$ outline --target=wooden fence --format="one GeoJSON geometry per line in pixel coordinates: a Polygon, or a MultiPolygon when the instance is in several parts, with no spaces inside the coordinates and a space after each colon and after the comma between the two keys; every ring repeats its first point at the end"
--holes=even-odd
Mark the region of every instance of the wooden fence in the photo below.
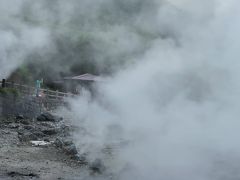
{"type": "Polygon", "coordinates": [[[0,82],[0,87],[5,88],[12,88],[18,90],[21,94],[23,96],[34,97],[35,101],[39,104],[42,104],[43,107],[48,110],[52,110],[59,106],[64,105],[65,105],[66,101],[67,98],[72,97],[72,98],[77,96],[71,93],[67,93],[40,88],[40,96],[38,97],[36,97],[36,88],[31,86],[21,84],[13,82],[8,82],[4,80],[0,81],[0,82]]]}
{"type": "MultiPolygon", "coordinates": [[[[32,95],[36,94],[36,88],[31,86],[20,84],[12,82],[5,82],[5,85],[2,84],[2,81],[0,81],[0,85],[3,87],[9,88],[13,88],[16,89],[20,92],[27,95],[32,95]]],[[[45,89],[41,88],[40,90],[40,94],[41,94],[47,98],[55,99],[59,99],[61,100],[65,98],[66,97],[73,97],[77,95],[71,93],[67,93],[45,89]]]]}

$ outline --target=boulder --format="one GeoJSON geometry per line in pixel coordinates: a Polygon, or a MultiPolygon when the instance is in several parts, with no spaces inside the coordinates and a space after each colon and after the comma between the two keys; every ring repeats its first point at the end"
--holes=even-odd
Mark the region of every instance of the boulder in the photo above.
{"type": "Polygon", "coordinates": [[[37,132],[33,132],[33,136],[34,135],[39,138],[42,138],[46,136],[45,134],[39,131],[35,131],[37,132]]]}
{"type": "Polygon", "coordinates": [[[78,154],[78,152],[76,146],[73,144],[72,144],[68,146],[64,146],[63,148],[66,153],[66,154],[74,156],[77,154],[78,154]]]}
{"type": "Polygon", "coordinates": [[[24,129],[34,131],[35,128],[31,125],[27,125],[23,126],[24,129]]]}
{"type": "Polygon", "coordinates": [[[22,124],[25,125],[29,125],[30,124],[30,120],[26,119],[17,119],[17,122],[22,124]]]}
{"type": "Polygon", "coordinates": [[[85,155],[81,155],[77,154],[72,157],[72,158],[80,163],[84,165],[87,165],[88,163],[85,155]]]}
{"type": "Polygon", "coordinates": [[[21,126],[18,125],[20,124],[12,123],[7,126],[11,129],[17,129],[21,126]]]}
{"type": "Polygon", "coordinates": [[[73,141],[71,140],[65,140],[63,141],[64,145],[65,146],[69,146],[74,145],[73,141]]]}
{"type": "Polygon", "coordinates": [[[70,134],[70,126],[65,125],[61,125],[60,127],[61,131],[61,133],[67,136],[71,135],[70,134]]]}
{"type": "Polygon", "coordinates": [[[48,113],[42,113],[41,115],[37,117],[37,121],[44,122],[44,121],[48,121],[55,122],[56,120],[56,119],[52,114],[48,113]]]}
{"type": "Polygon", "coordinates": [[[17,115],[16,118],[18,120],[23,120],[24,118],[24,116],[22,115],[17,115]]]}
{"type": "Polygon", "coordinates": [[[54,143],[56,147],[61,148],[62,148],[64,144],[62,140],[58,138],[57,137],[54,143]]]}
{"type": "Polygon", "coordinates": [[[55,127],[55,123],[53,122],[40,122],[40,124],[38,125],[40,125],[47,128],[54,128],[55,127]]]}
{"type": "Polygon", "coordinates": [[[46,135],[54,135],[58,134],[59,130],[56,128],[48,128],[50,129],[46,129],[42,130],[42,134],[43,133],[46,135]]]}
{"type": "Polygon", "coordinates": [[[46,142],[50,142],[50,139],[48,138],[44,138],[45,143],[46,142]]]}
{"type": "Polygon", "coordinates": [[[25,173],[12,171],[10,172],[8,172],[7,175],[12,178],[17,179],[32,179],[35,178],[33,179],[40,177],[38,175],[31,172],[29,173],[25,173]]]}
{"type": "Polygon", "coordinates": [[[26,132],[28,133],[22,133],[18,135],[18,137],[20,141],[25,141],[23,142],[34,140],[38,140],[38,137],[32,133],[26,132]]]}
{"type": "Polygon", "coordinates": [[[100,174],[104,172],[106,168],[101,159],[97,159],[91,163],[90,163],[89,167],[91,171],[92,170],[93,173],[100,173],[100,174]]]}

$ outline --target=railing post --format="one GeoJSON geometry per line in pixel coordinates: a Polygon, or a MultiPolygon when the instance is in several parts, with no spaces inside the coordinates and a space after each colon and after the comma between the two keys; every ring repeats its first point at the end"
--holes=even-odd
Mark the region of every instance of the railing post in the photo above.
{"type": "Polygon", "coordinates": [[[56,98],[58,101],[59,97],[59,94],[57,89],[56,94],[56,98]]]}
{"type": "Polygon", "coordinates": [[[5,88],[6,86],[6,80],[4,79],[2,79],[2,88],[5,88]]]}
{"type": "Polygon", "coordinates": [[[28,95],[31,95],[31,89],[29,85],[27,88],[28,95]]]}
{"type": "Polygon", "coordinates": [[[49,89],[46,90],[46,95],[45,95],[47,99],[49,95],[49,89]]]}
{"type": "Polygon", "coordinates": [[[19,92],[24,94],[24,92],[23,87],[21,82],[20,81],[19,88],[19,92]]]}
{"type": "Polygon", "coordinates": [[[45,97],[46,101],[46,107],[48,111],[50,109],[49,105],[50,107],[49,102],[49,89],[47,88],[45,97]]]}

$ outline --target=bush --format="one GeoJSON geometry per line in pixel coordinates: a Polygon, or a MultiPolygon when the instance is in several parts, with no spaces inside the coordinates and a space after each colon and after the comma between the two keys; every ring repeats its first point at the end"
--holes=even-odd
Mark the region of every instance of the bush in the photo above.
{"type": "Polygon", "coordinates": [[[20,96],[20,92],[16,89],[12,88],[0,88],[0,96],[4,96],[4,97],[8,96],[12,96],[16,98],[20,96]]]}

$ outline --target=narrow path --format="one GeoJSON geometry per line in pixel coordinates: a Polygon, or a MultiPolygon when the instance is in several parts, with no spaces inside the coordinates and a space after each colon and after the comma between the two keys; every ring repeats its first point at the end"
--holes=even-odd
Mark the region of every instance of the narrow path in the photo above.
{"type": "Polygon", "coordinates": [[[71,159],[65,154],[60,150],[51,145],[42,147],[35,147],[29,144],[24,144],[20,142],[18,138],[18,134],[15,129],[11,129],[7,127],[1,127],[0,130],[0,179],[11,179],[15,180],[28,179],[44,179],[48,180],[61,179],[80,179],[75,177],[84,177],[88,175],[84,167],[81,166],[71,159]]]}

